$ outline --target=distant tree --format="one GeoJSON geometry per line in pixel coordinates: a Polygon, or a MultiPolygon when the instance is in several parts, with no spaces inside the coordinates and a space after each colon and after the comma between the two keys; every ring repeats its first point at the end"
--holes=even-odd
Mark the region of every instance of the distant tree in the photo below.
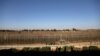
{"type": "Polygon", "coordinates": [[[48,28],[46,31],[50,31],[48,28]]]}
{"type": "Polygon", "coordinates": [[[18,31],[19,35],[22,31],[18,31]]]}
{"type": "Polygon", "coordinates": [[[28,31],[28,29],[23,29],[25,30],[21,30],[24,31],[28,31]]]}
{"type": "Polygon", "coordinates": [[[75,28],[71,29],[74,31],[77,31],[77,29],[75,28]]]}
{"type": "Polygon", "coordinates": [[[53,31],[58,31],[55,29],[53,29],[53,31]]]}
{"type": "Polygon", "coordinates": [[[62,31],[71,31],[69,29],[65,29],[62,31]]]}
{"type": "Polygon", "coordinates": [[[43,29],[41,29],[41,31],[46,31],[43,29]]]}

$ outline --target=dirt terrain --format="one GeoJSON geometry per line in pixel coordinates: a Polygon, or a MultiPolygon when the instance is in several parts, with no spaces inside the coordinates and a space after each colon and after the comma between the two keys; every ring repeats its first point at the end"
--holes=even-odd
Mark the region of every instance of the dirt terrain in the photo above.
{"type": "Polygon", "coordinates": [[[37,43],[42,44],[51,44],[49,45],[56,44],[72,43],[83,42],[89,42],[98,41],[96,42],[100,41],[100,30],[86,30],[72,31],[49,31],[43,30],[45,31],[0,31],[0,45],[7,44],[33,44],[37,43]]]}

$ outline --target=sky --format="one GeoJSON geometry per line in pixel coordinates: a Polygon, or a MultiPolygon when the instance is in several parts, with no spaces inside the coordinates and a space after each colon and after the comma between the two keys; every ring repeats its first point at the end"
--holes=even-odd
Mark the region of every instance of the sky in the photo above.
{"type": "Polygon", "coordinates": [[[68,29],[72,28],[87,29],[93,28],[94,29],[99,29],[100,27],[100,22],[99,24],[100,18],[99,9],[100,1],[98,0],[0,0],[0,29],[55,29],[53,28],[60,29],[68,29]]]}

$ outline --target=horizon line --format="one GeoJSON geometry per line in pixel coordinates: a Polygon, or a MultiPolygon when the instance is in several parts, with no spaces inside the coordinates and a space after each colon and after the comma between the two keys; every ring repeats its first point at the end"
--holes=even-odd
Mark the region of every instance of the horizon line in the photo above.
{"type": "Polygon", "coordinates": [[[84,28],[86,29],[78,28],[67,28],[59,29],[55,28],[49,29],[51,28],[44,29],[46,28],[42,28],[38,29],[40,28],[35,29],[37,28],[30,29],[26,28],[28,29],[24,28],[22,29],[0,29],[1,30],[55,30],[53,29],[58,30],[74,30],[72,29],[81,30],[100,30],[100,28],[84,28]]]}

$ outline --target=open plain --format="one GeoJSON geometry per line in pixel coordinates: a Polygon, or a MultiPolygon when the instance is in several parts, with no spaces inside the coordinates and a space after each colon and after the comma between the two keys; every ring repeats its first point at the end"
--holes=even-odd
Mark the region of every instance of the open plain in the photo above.
{"type": "Polygon", "coordinates": [[[9,31],[5,30],[6,31],[0,31],[0,49],[4,49],[13,48],[21,49],[25,47],[43,47],[48,46],[52,48],[55,47],[53,48],[67,46],[72,46],[76,47],[81,48],[85,46],[91,46],[91,45],[100,47],[100,30],[81,30],[75,31],[69,30],[71,31],[55,30],[56,31],[52,30],[52,31],[50,30],[46,31],[48,30],[43,30],[39,31],[41,30],[35,31],[30,30],[26,31],[11,31],[13,30],[9,31]]]}

